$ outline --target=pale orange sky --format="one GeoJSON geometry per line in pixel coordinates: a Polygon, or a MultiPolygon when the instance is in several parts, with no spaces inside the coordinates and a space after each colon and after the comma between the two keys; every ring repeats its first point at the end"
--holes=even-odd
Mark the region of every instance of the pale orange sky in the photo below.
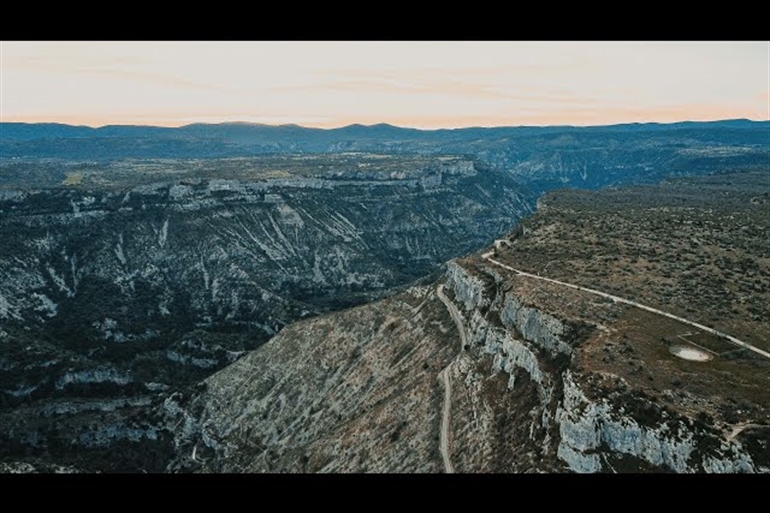
{"type": "Polygon", "coordinates": [[[294,123],[306,126],[335,127],[353,123],[372,124],[381,122],[416,128],[450,128],[468,126],[569,125],[595,125],[629,122],[735,119],[770,120],[770,41],[748,42],[29,42],[0,42],[0,117],[1,121],[54,122],[100,126],[107,124],[142,124],[177,126],[195,122],[247,121],[273,124],[294,123]]]}

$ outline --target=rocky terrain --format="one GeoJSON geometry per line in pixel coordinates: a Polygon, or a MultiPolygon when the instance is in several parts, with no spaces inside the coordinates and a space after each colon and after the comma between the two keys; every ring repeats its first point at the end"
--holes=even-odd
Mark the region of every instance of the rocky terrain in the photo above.
{"type": "Polygon", "coordinates": [[[764,169],[770,157],[770,121],[727,120],[710,122],[650,123],[589,127],[566,126],[471,128],[444,130],[417,130],[382,124],[369,126],[353,125],[335,129],[315,129],[292,125],[272,126],[244,123],[196,124],[175,128],[132,126],[108,126],[96,128],[49,124],[0,123],[0,187],[5,178],[22,174],[28,181],[43,161],[51,169],[75,162],[91,166],[129,159],[196,159],[249,158],[255,155],[340,153],[344,152],[436,156],[447,155],[472,156],[491,168],[511,173],[538,193],[564,186],[594,188],[625,183],[656,183],[670,176],[714,173],[729,169],[737,170],[764,169]]]}
{"type": "MultiPolygon", "coordinates": [[[[109,448],[97,465],[107,464],[115,453],[114,441],[133,444],[138,458],[142,444],[156,442],[163,436],[146,413],[158,395],[198,381],[254,349],[294,320],[372,300],[436,271],[443,262],[489,242],[514,220],[531,211],[533,200],[509,175],[478,167],[470,160],[454,157],[439,159],[371,155],[255,159],[244,162],[205,162],[216,171],[209,179],[196,162],[118,164],[85,170],[73,180],[69,170],[59,187],[0,190],[0,236],[4,242],[0,254],[0,390],[0,433],[6,453],[38,454],[79,452],[83,448],[109,448]]],[[[120,468],[132,468],[124,456],[120,468]]]]}
{"type": "MultiPolygon", "coordinates": [[[[687,324],[585,292],[521,275],[495,263],[519,264],[520,248],[536,240],[541,252],[568,245],[553,227],[566,208],[610,212],[624,219],[623,230],[643,235],[650,220],[635,209],[655,209],[687,191],[688,209],[711,209],[712,221],[729,221],[733,208],[713,209],[712,196],[717,190],[740,196],[750,181],[756,194],[764,195],[761,176],[726,176],[718,182],[706,179],[679,182],[671,196],[669,186],[590,193],[560,192],[543,199],[541,209],[492,250],[453,261],[438,283],[412,288],[399,295],[351,310],[294,323],[258,350],[205,380],[196,392],[171,396],[162,407],[168,422],[175,424],[176,457],[169,470],[216,472],[442,472],[448,469],[441,455],[442,429],[448,434],[448,457],[454,472],[770,472],[770,396],[767,392],[770,360],[694,330],[687,324]],[[708,361],[686,360],[677,355],[681,346],[709,353],[708,361]],[[451,386],[449,420],[444,422],[445,385],[442,373],[451,386]],[[457,314],[439,299],[442,284],[457,314]],[[459,333],[453,315],[458,315],[464,334],[459,333]]],[[[659,275],[643,258],[697,232],[699,226],[683,224],[677,230],[662,231],[646,241],[628,279],[641,274],[653,282],[659,275]]],[[[760,224],[759,231],[737,230],[733,243],[736,248],[755,248],[768,224],[760,224]]],[[[629,289],[625,295],[666,306],[662,288],[629,289]]],[[[583,232],[612,241],[618,226],[592,223],[583,232]]],[[[572,255],[561,267],[579,269],[593,261],[593,254],[572,255]]],[[[680,214],[678,209],[656,210],[657,219],[674,224],[680,214]]],[[[742,336],[758,341],[763,325],[747,322],[742,336]]],[[[621,278],[613,275],[592,281],[594,288],[609,288],[621,278]]],[[[685,295],[685,282],[671,281],[674,293],[685,295]]],[[[755,301],[761,289],[745,292],[747,301],[755,301]]],[[[533,262],[523,257],[519,265],[529,267],[533,262]]],[[[560,276],[581,281],[582,274],[560,276]]]]}
{"type": "Polygon", "coordinates": [[[737,120],[712,123],[418,131],[382,125],[325,130],[240,124],[194,125],[177,129],[0,124],[0,472],[116,471],[469,472],[615,471],[767,471],[766,368],[761,358],[718,337],[632,307],[514,273],[505,266],[634,299],[718,329],[767,350],[768,198],[769,124],[737,120]],[[604,191],[558,190],[541,198],[539,213],[525,221],[541,193],[566,186],[604,191]],[[615,190],[624,183],[654,184],[666,178],[665,185],[615,190]],[[703,363],[680,359],[688,351],[707,356],[703,363]]]}

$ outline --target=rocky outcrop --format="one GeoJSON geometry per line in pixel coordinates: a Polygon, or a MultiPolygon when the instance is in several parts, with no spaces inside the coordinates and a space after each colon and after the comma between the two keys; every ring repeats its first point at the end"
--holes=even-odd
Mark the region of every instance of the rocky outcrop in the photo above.
{"type": "MultiPolygon", "coordinates": [[[[597,399],[589,399],[580,383],[593,380],[593,376],[575,370],[576,353],[592,331],[577,319],[568,319],[533,306],[524,306],[527,297],[512,291],[501,292],[504,281],[495,270],[475,265],[450,264],[447,273],[447,282],[465,316],[474,356],[489,360],[488,372],[503,372],[507,377],[506,402],[518,403],[516,379],[535,384],[539,403],[528,411],[533,420],[529,430],[540,446],[543,458],[555,457],[547,468],[577,472],[609,472],[634,470],[661,470],[679,472],[746,472],[767,471],[766,467],[754,463],[751,452],[739,441],[725,439],[725,433],[680,412],[660,407],[620,378],[616,378],[616,388],[609,389],[597,399]],[[658,418],[641,420],[637,411],[647,409],[658,412],[658,418]]],[[[467,385],[485,378],[467,365],[464,373],[458,370],[456,378],[467,385]]],[[[514,444],[525,445],[533,440],[517,439],[514,444]]]]}
{"type": "MultiPolygon", "coordinates": [[[[540,426],[532,426],[533,432],[542,427],[545,456],[549,441],[557,442],[554,469],[559,469],[559,462],[572,472],[609,472],[635,470],[660,470],[678,472],[754,472],[768,470],[754,463],[750,452],[737,440],[726,440],[724,432],[697,421],[684,412],[661,408],[620,378],[616,378],[617,389],[590,400],[583,391],[581,383],[594,378],[574,369],[575,355],[582,341],[575,337],[577,320],[563,318],[533,306],[524,306],[525,298],[511,292],[500,292],[503,281],[495,270],[473,265],[450,265],[447,273],[449,289],[454,291],[458,302],[463,308],[470,337],[478,348],[478,354],[491,357],[491,369],[504,372],[508,377],[508,401],[517,402],[516,377],[524,371],[528,380],[536,384],[540,403],[536,409],[542,413],[540,426]],[[657,418],[644,424],[634,412],[647,408],[659,413],[657,418]],[[502,326],[493,323],[498,319],[502,326]]],[[[585,338],[590,331],[583,328],[579,337],[585,338]]],[[[473,376],[472,372],[465,376],[466,383],[473,376]]]]}
{"type": "Polygon", "coordinates": [[[128,384],[131,380],[130,376],[120,372],[113,368],[97,368],[71,373],[64,373],[56,382],[56,389],[62,389],[71,384],[111,383],[117,385],[123,385],[128,384]]]}
{"type": "Polygon", "coordinates": [[[552,353],[572,354],[570,345],[564,341],[564,337],[570,330],[562,321],[536,308],[525,306],[518,297],[512,294],[506,294],[504,304],[500,312],[500,319],[505,326],[516,329],[523,338],[552,353]]]}
{"type": "Polygon", "coordinates": [[[560,429],[559,457],[575,472],[603,472],[613,471],[613,460],[620,455],[625,455],[647,463],[653,467],[678,472],[746,473],[761,470],[753,464],[752,457],[738,441],[724,441],[719,433],[707,428],[696,428],[685,418],[663,412],[661,421],[651,426],[644,426],[624,412],[624,408],[606,399],[594,401],[588,399],[575,381],[571,372],[567,370],[564,374],[564,396],[555,417],[560,429]],[[702,446],[710,446],[709,452],[705,452],[702,446]]]}

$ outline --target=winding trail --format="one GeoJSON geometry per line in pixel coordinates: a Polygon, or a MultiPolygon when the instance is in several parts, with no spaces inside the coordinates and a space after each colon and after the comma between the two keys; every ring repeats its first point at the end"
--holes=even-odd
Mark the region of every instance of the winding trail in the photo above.
{"type": "Polygon", "coordinates": [[[644,310],[664,316],[695,327],[699,329],[723,338],[737,345],[752,351],[766,358],[770,359],[770,353],[722,332],[709,327],[672,314],[667,312],[644,305],[631,300],[592,289],[552,279],[529,273],[516,269],[491,258],[495,250],[482,254],[482,258],[496,265],[521,275],[583,291],[604,297],[612,300],[615,302],[628,304],[644,310]]]}
{"type": "Polygon", "coordinates": [[[443,369],[439,372],[438,377],[445,389],[442,421],[440,433],[440,450],[443,460],[446,473],[454,473],[454,470],[449,453],[449,428],[451,421],[451,380],[448,372],[461,353],[463,348],[467,343],[466,333],[458,310],[454,304],[443,294],[444,285],[442,284],[437,287],[437,294],[440,300],[444,303],[453,319],[460,334],[461,343],[460,350],[455,358],[443,369]]]}

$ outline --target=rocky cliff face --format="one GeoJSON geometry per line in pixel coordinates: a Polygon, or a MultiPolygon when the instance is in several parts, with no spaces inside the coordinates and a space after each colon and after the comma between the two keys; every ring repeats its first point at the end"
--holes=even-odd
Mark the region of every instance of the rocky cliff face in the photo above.
{"type": "MultiPolygon", "coordinates": [[[[34,415],[53,400],[98,400],[90,410],[101,410],[98,401],[120,397],[155,397],[204,378],[262,344],[291,321],[370,300],[432,272],[452,256],[477,248],[530,210],[531,201],[507,175],[475,168],[473,162],[452,158],[422,168],[399,164],[398,158],[385,158],[361,168],[331,168],[318,175],[248,180],[219,178],[141,183],[130,187],[30,189],[4,193],[1,203],[0,236],[4,241],[0,255],[0,342],[5,347],[0,362],[0,387],[5,408],[30,407],[25,415],[34,415]]],[[[21,445],[34,452],[55,446],[91,446],[105,438],[137,438],[131,427],[117,429],[95,421],[72,422],[69,410],[58,408],[53,425],[26,428],[26,434],[20,435],[18,410],[0,420],[9,447],[21,445]]],[[[139,411],[147,405],[122,405],[118,410],[139,411]]]]}
{"type": "MultiPolygon", "coordinates": [[[[499,443],[511,442],[509,454],[516,454],[507,470],[543,470],[583,472],[648,471],[697,472],[769,472],[770,395],[754,392],[766,382],[767,360],[747,354],[735,359],[727,347],[708,363],[684,361],[672,354],[664,336],[692,336],[690,327],[622,305],[555,284],[521,276],[482,258],[462,260],[448,268],[447,284],[463,314],[472,341],[469,357],[477,356],[475,372],[458,365],[453,372],[460,383],[484,382],[487,373],[502,372],[506,383],[496,406],[459,414],[459,419],[480,418],[476,411],[494,411],[498,416],[488,415],[487,426],[511,428],[500,412],[528,405],[517,411],[516,422],[531,419],[518,429],[508,429],[499,443]],[[740,402],[740,418],[733,406],[740,402]]],[[[485,457],[475,456],[467,471],[488,470],[484,462],[493,454],[506,454],[504,447],[490,445],[489,437],[481,437],[490,446],[485,457]]],[[[484,442],[474,439],[478,426],[466,430],[468,452],[481,453],[484,442]]],[[[509,252],[503,244],[496,252],[498,260],[509,252]]],[[[462,460],[454,466],[462,470],[462,460]]]]}
{"type": "MultiPolygon", "coordinates": [[[[608,399],[589,400],[574,380],[570,372],[564,374],[564,398],[557,413],[561,439],[558,449],[558,455],[574,472],[592,472],[614,470],[625,459],[630,459],[642,468],[646,467],[677,472],[745,473],[750,472],[768,472],[767,461],[739,442],[726,440],[723,434],[703,425],[693,428],[693,420],[662,412],[658,423],[646,425],[627,413],[621,404],[620,409],[608,399]],[[710,451],[704,454],[700,452],[705,444],[710,446],[710,451]]],[[[763,427],[760,436],[767,436],[768,428],[763,427]]]]}

